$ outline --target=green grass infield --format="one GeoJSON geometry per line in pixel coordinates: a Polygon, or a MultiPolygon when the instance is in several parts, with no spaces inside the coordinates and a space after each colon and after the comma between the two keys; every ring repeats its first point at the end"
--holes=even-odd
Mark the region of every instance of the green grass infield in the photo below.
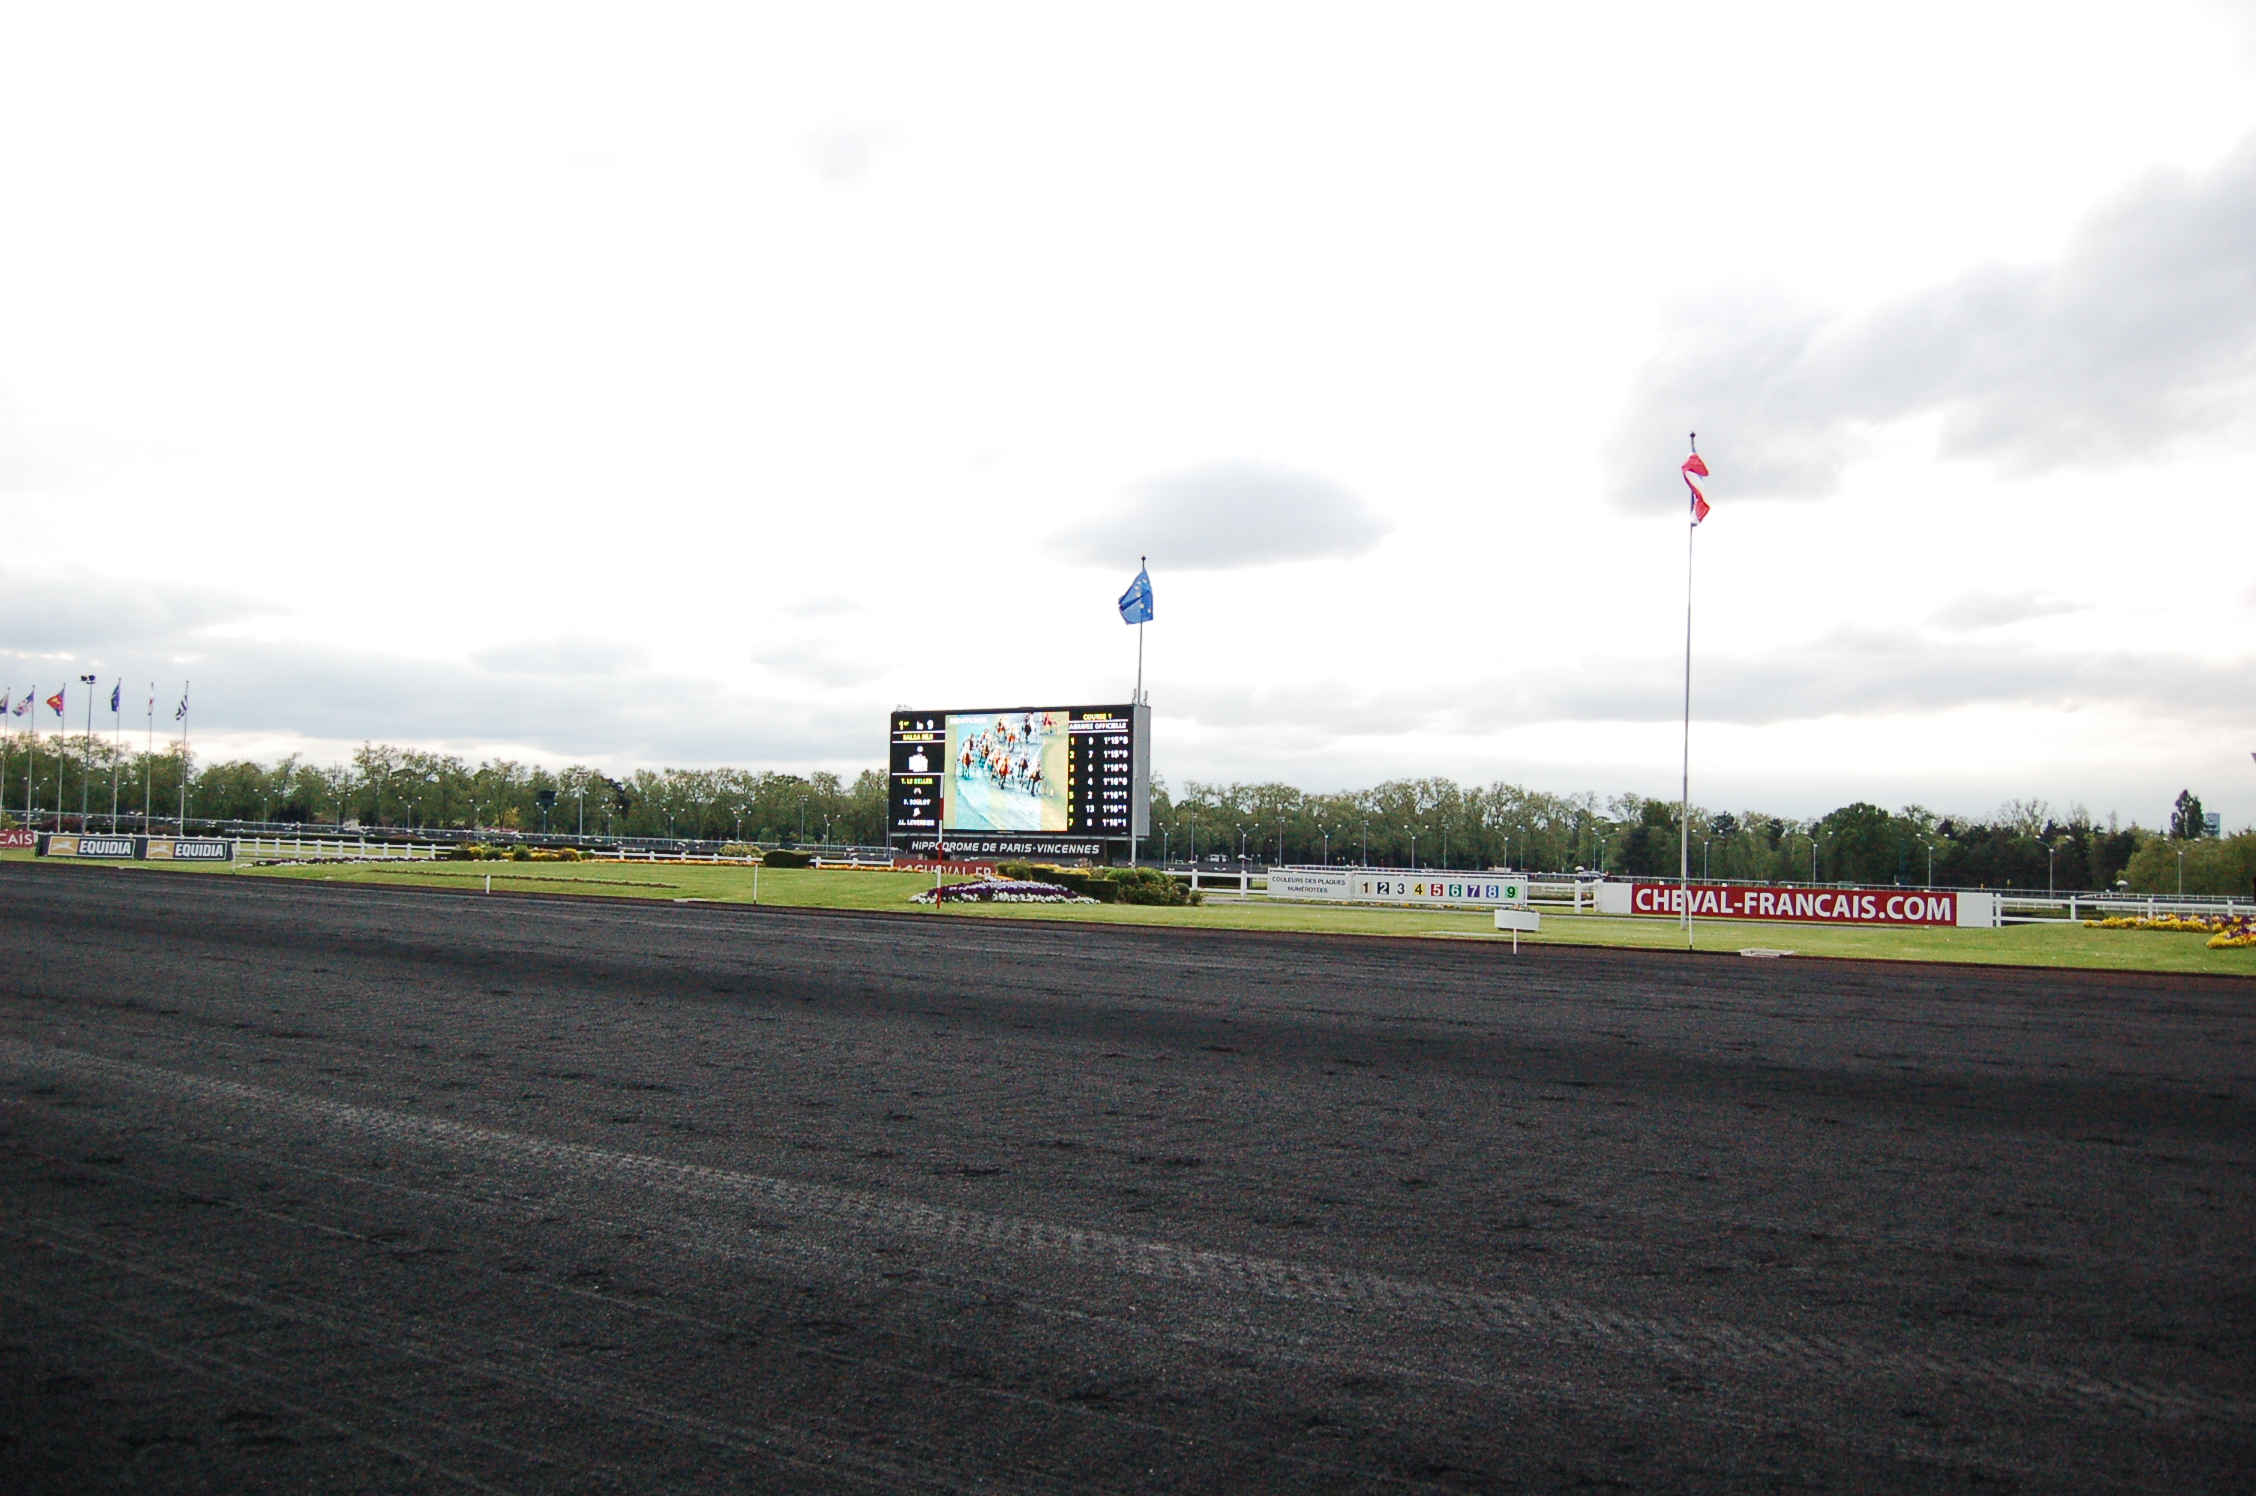
{"type": "MultiPolygon", "coordinates": [[[[771,906],[913,913],[924,918],[1022,919],[1212,929],[1418,937],[1510,946],[1487,912],[1269,902],[1265,896],[1212,895],[1196,908],[1101,905],[914,905],[911,897],[932,885],[930,875],[884,872],[760,869],[757,874],[757,902],[771,906]]],[[[1695,950],[1728,953],[1760,948],[1796,956],[2256,976],[2256,949],[2210,950],[2203,935],[2088,928],[2077,925],[2017,925],[2000,929],[1894,928],[1700,920],[1694,929],[1695,950]]],[[[755,903],[755,870],[743,866],[669,862],[589,863],[444,862],[202,866],[49,861],[42,865],[82,872],[100,870],[285,879],[485,892],[544,894],[737,904],[755,903]]],[[[1672,918],[1578,915],[1543,908],[1543,930],[1522,943],[1684,950],[1684,931],[1672,918]]],[[[30,860],[30,853],[10,852],[6,860],[30,860]]]]}

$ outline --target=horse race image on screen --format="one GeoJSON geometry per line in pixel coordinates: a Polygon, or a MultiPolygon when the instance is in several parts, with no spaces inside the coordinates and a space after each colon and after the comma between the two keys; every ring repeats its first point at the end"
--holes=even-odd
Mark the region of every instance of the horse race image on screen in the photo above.
{"type": "Polygon", "coordinates": [[[946,733],[947,821],[948,830],[985,831],[1063,832],[1069,825],[1069,727],[1064,713],[1023,710],[948,716],[946,733]]]}

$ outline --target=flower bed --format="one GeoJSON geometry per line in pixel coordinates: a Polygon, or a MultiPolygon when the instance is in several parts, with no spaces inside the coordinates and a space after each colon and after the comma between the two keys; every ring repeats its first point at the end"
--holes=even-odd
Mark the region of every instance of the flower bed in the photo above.
{"type": "Polygon", "coordinates": [[[2209,916],[2172,914],[2149,918],[2112,916],[2101,920],[2087,920],[2082,923],[2089,928],[2152,930],[2207,935],[2209,948],[2224,949],[2256,947],[2256,916],[2209,916]]]}
{"type": "Polygon", "coordinates": [[[941,902],[1008,903],[1094,903],[1098,901],[1075,893],[1069,889],[1053,884],[1026,880],[984,879],[980,881],[945,885],[918,893],[912,901],[922,904],[941,902]]]}

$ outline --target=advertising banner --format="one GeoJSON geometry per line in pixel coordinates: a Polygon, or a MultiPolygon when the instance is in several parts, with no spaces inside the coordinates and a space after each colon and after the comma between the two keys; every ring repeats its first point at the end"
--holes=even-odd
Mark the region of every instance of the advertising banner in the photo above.
{"type": "Polygon", "coordinates": [[[179,838],[45,833],[38,835],[36,847],[39,856],[117,859],[137,859],[224,862],[235,859],[235,842],[220,838],[179,838]]]}
{"type": "MultiPolygon", "coordinates": [[[[1960,923],[1960,895],[1953,892],[1889,888],[1793,889],[1693,884],[1689,888],[1693,916],[1701,918],[1822,923],[1852,923],[1894,925],[1955,925],[1960,923]]],[[[1626,911],[1633,914],[1679,915],[1684,907],[1684,890],[1675,884],[1637,882],[1626,885],[1626,911]]]]}
{"type": "Polygon", "coordinates": [[[40,838],[39,854],[46,856],[131,859],[136,857],[136,840],[133,836],[48,834],[40,838]]]}
{"type": "Polygon", "coordinates": [[[142,855],[151,860],[208,861],[232,861],[236,845],[230,840],[211,838],[152,838],[145,838],[146,849],[142,855]]]}
{"type": "Polygon", "coordinates": [[[35,848],[38,836],[31,828],[0,829],[0,850],[29,850],[35,848]]]}

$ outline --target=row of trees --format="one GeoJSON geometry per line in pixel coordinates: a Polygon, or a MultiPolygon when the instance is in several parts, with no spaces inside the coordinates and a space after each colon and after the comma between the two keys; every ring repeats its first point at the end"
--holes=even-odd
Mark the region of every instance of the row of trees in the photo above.
{"type": "Polygon", "coordinates": [[[121,751],[100,736],[43,738],[35,764],[17,739],[0,751],[0,808],[19,821],[31,809],[42,822],[59,812],[75,821],[83,803],[96,827],[105,826],[115,799],[123,824],[138,824],[145,805],[159,821],[172,821],[185,809],[189,820],[458,830],[539,831],[588,836],[796,842],[883,843],[885,777],[871,769],[850,783],[831,773],[796,775],[731,769],[639,771],[618,779],[579,764],[556,771],[502,759],[471,765],[460,757],[378,744],[362,745],[347,765],[315,766],[293,756],[271,765],[235,760],[198,766],[175,746],[153,753],[121,751]]]}
{"type": "MultiPolygon", "coordinates": [[[[1180,798],[1154,792],[1154,833],[1167,855],[1298,863],[1339,862],[1446,868],[1509,866],[1550,873],[1584,869],[1624,875],[1675,876],[1679,869],[1679,805],[1636,796],[1554,795],[1508,784],[1469,788],[1445,779],[1397,780],[1363,791],[1317,796],[1284,784],[1216,785],[1189,782],[1180,798]]],[[[2256,833],[2227,838],[2172,838],[2113,821],[2101,826],[2079,805],[2059,814],[2041,802],[2012,802],[1987,819],[1945,816],[1916,805],[1893,811],[1858,801],[1811,822],[1750,811],[1693,810],[1690,864],[1693,875],[1718,879],[2073,890],[2113,889],[2125,880],[2142,891],[2174,892],[2183,863],[2186,892],[2249,893],[2256,873],[2256,833]]]]}
{"type": "MultiPolygon", "coordinates": [[[[732,769],[642,770],[618,779],[579,764],[559,770],[366,743],[345,766],[234,761],[198,766],[175,745],[153,754],[122,749],[101,737],[42,739],[34,770],[20,737],[0,742],[0,809],[76,816],[83,799],[99,827],[115,801],[130,825],[146,803],[161,821],[178,816],[184,795],[190,820],[536,832],[594,836],[872,845],[885,841],[886,784],[882,773],[796,775],[732,769]]],[[[1680,866],[1677,804],[1635,796],[1557,795],[1500,782],[1482,788],[1431,778],[1390,781],[1366,790],[1317,795],[1280,783],[1154,785],[1152,854],[1184,858],[1471,869],[1505,867],[1672,877],[1680,866]]],[[[2200,802],[2187,793],[2173,809],[2173,836],[2094,820],[2081,806],[2057,813],[2040,802],[2011,802],[1990,818],[1947,817],[1915,805],[1895,811],[1858,801],[1811,822],[1754,811],[1694,810],[1690,860],[1694,875],[1720,879],[2090,890],[2128,884],[2143,892],[2185,892],[2247,893],[2256,874],[2256,835],[2203,837],[2200,802]]]]}

